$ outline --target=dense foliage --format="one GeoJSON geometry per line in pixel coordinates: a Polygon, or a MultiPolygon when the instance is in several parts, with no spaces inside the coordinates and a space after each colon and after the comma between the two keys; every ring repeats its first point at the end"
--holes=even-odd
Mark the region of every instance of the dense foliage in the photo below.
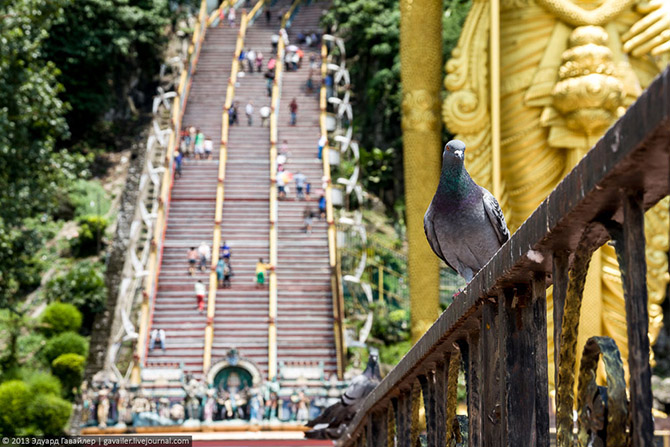
{"type": "Polygon", "coordinates": [[[47,341],[42,351],[42,354],[47,364],[52,365],[52,363],[55,359],[64,354],[77,354],[83,357],[86,357],[88,350],[88,341],[82,336],[73,332],[65,332],[55,336],[47,341]]]}
{"type": "Polygon", "coordinates": [[[69,331],[78,331],[82,323],[82,315],[74,305],[66,303],[56,302],[49,305],[44,311],[41,317],[41,323],[42,329],[46,334],[50,336],[69,331]]]}
{"type": "Polygon", "coordinates": [[[42,267],[36,253],[46,240],[35,220],[44,222],[57,206],[59,191],[66,187],[68,182],[78,174],[81,159],[64,151],[58,152],[54,150],[56,140],[66,137],[68,131],[64,117],[67,107],[59,96],[63,89],[57,80],[58,70],[54,64],[44,62],[42,48],[48,36],[49,26],[62,15],[63,1],[41,0],[0,1],[0,34],[2,41],[0,48],[0,175],[0,276],[0,307],[19,313],[18,304],[24,296],[38,285],[42,267]]]}
{"type": "Polygon", "coordinates": [[[47,301],[52,302],[58,301],[74,305],[83,314],[83,322],[82,333],[89,335],[95,315],[103,310],[107,294],[107,290],[104,280],[104,267],[102,263],[89,260],[84,260],[77,263],[67,272],[52,279],[46,284],[44,292],[47,301]]]}
{"type": "Polygon", "coordinates": [[[151,81],[159,66],[160,49],[165,38],[164,28],[168,21],[169,10],[167,0],[78,0],[67,3],[62,13],[54,22],[45,45],[46,59],[52,61],[62,72],[60,79],[65,88],[64,97],[72,106],[68,114],[68,121],[75,140],[86,134],[87,130],[111,110],[111,116],[122,117],[127,109],[126,98],[133,86],[151,81]]]}
{"type": "MultiPolygon", "coordinates": [[[[0,434],[60,434],[69,416],[71,404],[66,400],[79,385],[89,341],[77,332],[88,335],[96,312],[103,310],[107,292],[103,281],[104,265],[95,258],[77,262],[67,259],[70,254],[80,256],[101,255],[110,209],[108,194],[97,182],[89,180],[92,171],[103,176],[107,168],[98,149],[118,149],[121,134],[118,129],[135,126],[143,120],[128,119],[129,97],[140,111],[150,100],[171,14],[167,0],[0,0],[0,173],[0,355],[0,434]],[[63,243],[75,227],[62,221],[78,218],[78,231],[71,244],[63,243]],[[45,293],[35,291],[55,270],[64,272],[51,280],[45,293]],[[41,317],[32,317],[45,298],[52,303],[41,317]],[[38,373],[50,369],[59,377],[38,373]]],[[[185,2],[170,2],[174,8],[185,2]]]]}
{"type": "Polygon", "coordinates": [[[59,378],[65,390],[66,396],[70,398],[73,396],[75,390],[82,382],[85,363],[85,356],[74,353],[65,353],[54,359],[52,363],[52,371],[55,376],[59,378]]]}
{"type": "Polygon", "coordinates": [[[80,217],[77,221],[79,225],[77,237],[71,241],[72,254],[77,257],[83,257],[95,255],[100,252],[104,245],[103,239],[108,223],[105,217],[98,215],[80,217]]]}
{"type": "MultiPolygon", "coordinates": [[[[71,404],[59,396],[60,388],[53,387],[53,381],[58,382],[53,376],[45,376],[50,378],[52,385],[48,387],[41,387],[19,380],[9,380],[0,384],[0,406],[3,410],[0,414],[0,434],[7,435],[47,434],[57,435],[62,433],[71,413],[71,404]]],[[[42,384],[46,383],[42,379],[42,384]]]]}
{"type": "MultiPolygon", "coordinates": [[[[379,197],[391,213],[403,200],[403,179],[401,120],[401,109],[402,91],[400,77],[400,21],[399,0],[334,0],[330,9],[323,19],[323,25],[328,29],[332,29],[345,40],[354,98],[354,123],[356,135],[361,145],[361,166],[363,173],[361,177],[365,188],[379,197]]],[[[443,48],[445,63],[456,44],[470,4],[470,0],[444,0],[443,33],[443,48]]]]}

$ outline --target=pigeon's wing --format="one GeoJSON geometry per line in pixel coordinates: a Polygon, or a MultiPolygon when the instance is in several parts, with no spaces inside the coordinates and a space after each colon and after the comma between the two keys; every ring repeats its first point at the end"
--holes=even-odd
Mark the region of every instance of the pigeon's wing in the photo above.
{"type": "Polygon", "coordinates": [[[510,238],[510,234],[506,224],[504,216],[499,204],[495,197],[487,190],[480,186],[483,196],[483,203],[485,211],[501,245],[505,243],[510,238]]]}
{"type": "Polygon", "coordinates": [[[309,427],[315,427],[321,424],[328,426],[335,420],[337,419],[337,414],[343,411],[344,407],[341,401],[336,403],[328,407],[318,416],[314,419],[309,421],[306,425],[309,427]]]}
{"type": "Polygon", "coordinates": [[[437,235],[436,236],[434,224],[432,218],[432,214],[429,209],[424,217],[424,229],[426,237],[429,244],[434,253],[445,262],[448,267],[457,272],[458,272],[453,266],[449,264],[442,252],[437,235]]]}
{"type": "Polygon", "coordinates": [[[367,377],[364,382],[360,382],[354,385],[348,387],[344,394],[342,396],[342,402],[346,405],[351,405],[357,401],[364,398],[370,392],[376,387],[376,383],[372,383],[367,377]]]}

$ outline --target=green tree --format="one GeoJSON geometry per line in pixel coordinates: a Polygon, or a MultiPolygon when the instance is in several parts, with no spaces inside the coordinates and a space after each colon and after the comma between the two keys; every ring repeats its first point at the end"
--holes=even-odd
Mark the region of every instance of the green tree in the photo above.
{"type": "Polygon", "coordinates": [[[59,396],[61,395],[62,387],[60,381],[55,377],[49,373],[38,371],[34,371],[26,377],[25,381],[29,387],[30,392],[34,395],[50,395],[59,396]]]}
{"type": "Polygon", "coordinates": [[[89,334],[96,314],[104,310],[107,294],[107,290],[104,280],[104,266],[99,262],[93,262],[88,259],[75,264],[68,272],[49,281],[45,288],[45,296],[48,302],[60,301],[69,303],[77,307],[83,316],[84,325],[81,333],[89,334]]]}
{"type": "Polygon", "coordinates": [[[2,41],[0,48],[0,192],[0,297],[0,308],[7,308],[18,314],[23,313],[18,305],[26,294],[33,290],[39,283],[42,264],[36,254],[44,242],[45,235],[33,221],[46,222],[50,212],[57,208],[60,193],[81,167],[78,158],[74,158],[66,152],[55,152],[54,147],[56,141],[67,136],[68,130],[64,116],[67,107],[59,97],[62,87],[57,81],[58,70],[53,63],[44,61],[42,49],[52,23],[60,18],[65,0],[0,0],[0,34],[2,41]]]}
{"type": "Polygon", "coordinates": [[[28,409],[30,419],[41,432],[45,435],[53,436],[62,434],[65,426],[69,419],[72,408],[72,404],[58,396],[50,394],[34,396],[28,409]]]}
{"type": "Polygon", "coordinates": [[[56,358],[64,354],[74,353],[86,357],[88,353],[88,341],[82,336],[73,332],[65,332],[48,340],[42,351],[42,355],[48,364],[51,365],[56,358]]]}
{"type": "Polygon", "coordinates": [[[68,331],[78,331],[82,323],[82,314],[74,305],[66,303],[56,302],[47,306],[41,317],[41,323],[43,331],[49,336],[68,331]]]}
{"type": "Polygon", "coordinates": [[[28,386],[20,380],[11,380],[0,384],[0,415],[0,433],[4,435],[13,435],[20,429],[26,426],[29,420],[28,413],[28,408],[31,400],[31,396],[28,386]]]}
{"type": "Polygon", "coordinates": [[[71,242],[71,246],[73,254],[78,257],[82,257],[94,255],[98,253],[104,245],[102,240],[105,234],[108,223],[107,219],[101,216],[96,215],[82,216],[78,220],[79,225],[78,234],[71,242]]]}
{"type": "Polygon", "coordinates": [[[122,115],[126,107],[126,98],[131,82],[149,83],[157,71],[165,37],[164,29],[168,22],[169,12],[167,0],[79,0],[69,2],[52,27],[46,45],[46,59],[54,62],[62,72],[61,80],[66,89],[63,97],[73,106],[67,118],[75,140],[84,134],[96,120],[111,109],[116,108],[116,115],[122,115]]]}
{"type": "Polygon", "coordinates": [[[67,397],[72,397],[74,389],[79,387],[82,381],[85,362],[85,357],[74,353],[65,353],[54,359],[51,365],[54,375],[59,378],[64,388],[67,397]]]}

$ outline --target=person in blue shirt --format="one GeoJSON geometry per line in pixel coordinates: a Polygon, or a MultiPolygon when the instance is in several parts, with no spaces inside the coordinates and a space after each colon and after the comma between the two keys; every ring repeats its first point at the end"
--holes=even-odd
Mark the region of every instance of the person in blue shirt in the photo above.
{"type": "Polygon", "coordinates": [[[180,150],[176,150],[174,156],[175,172],[175,176],[176,178],[180,178],[182,174],[182,165],[183,155],[180,150]]]}
{"type": "Polygon", "coordinates": [[[230,260],[231,254],[230,248],[227,243],[228,242],[224,241],[220,248],[220,257],[224,259],[227,263],[230,260]]]}
{"type": "Polygon", "coordinates": [[[326,200],[324,196],[325,195],[321,195],[319,201],[319,209],[321,219],[326,217],[326,200]]]}
{"type": "Polygon", "coordinates": [[[216,271],[219,288],[223,287],[224,275],[225,263],[223,259],[219,259],[216,266],[216,271]]]}

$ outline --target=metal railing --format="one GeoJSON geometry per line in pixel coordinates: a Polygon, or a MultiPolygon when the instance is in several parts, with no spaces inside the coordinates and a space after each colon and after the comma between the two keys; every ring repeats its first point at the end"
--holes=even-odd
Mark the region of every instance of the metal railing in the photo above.
{"type": "Polygon", "coordinates": [[[419,435],[418,407],[423,400],[427,446],[443,446],[459,440],[465,428],[469,445],[550,446],[547,357],[546,288],[553,283],[554,319],[557,323],[553,338],[560,354],[555,358],[557,375],[557,446],[574,446],[573,423],[574,387],[580,307],[589,262],[594,251],[611,239],[615,247],[622,275],[628,332],[629,403],[622,363],[615,341],[607,337],[591,337],[584,348],[579,376],[577,425],[580,445],[652,445],[653,429],[649,353],[644,222],[644,212],[668,194],[670,146],[670,68],[652,84],[515,233],[364,402],[337,445],[342,446],[415,446],[419,435]],[[467,389],[467,418],[456,418],[456,386],[461,368],[465,370],[467,389]],[[599,357],[603,359],[608,388],[599,387],[595,380],[599,357]]]}
{"type": "MultiPolygon", "coordinates": [[[[133,223],[136,235],[139,227],[145,225],[148,236],[148,254],[144,254],[140,261],[145,268],[141,270],[142,282],[142,299],[135,352],[130,379],[132,384],[136,385],[140,384],[140,368],[145,364],[148,347],[148,338],[151,323],[157,283],[162,255],[164,237],[173,179],[173,161],[174,151],[179,142],[179,134],[193,76],[195,72],[200,52],[206,33],[206,0],[201,1],[197,25],[194,31],[188,51],[188,63],[186,69],[182,70],[176,94],[162,94],[159,104],[155,102],[155,111],[172,97],[171,112],[171,129],[162,132],[165,139],[165,133],[169,133],[161,179],[158,183],[154,177],[159,173],[148,171],[152,181],[160,191],[156,204],[149,215],[143,211],[144,203],[139,202],[141,222],[133,223]]],[[[133,287],[121,288],[121,293],[134,297],[139,289],[139,282],[131,280],[133,287]]],[[[134,264],[134,271],[141,268],[133,257],[133,250],[129,249],[130,262],[134,264]]],[[[128,326],[124,318],[123,326],[128,326]]]]}

